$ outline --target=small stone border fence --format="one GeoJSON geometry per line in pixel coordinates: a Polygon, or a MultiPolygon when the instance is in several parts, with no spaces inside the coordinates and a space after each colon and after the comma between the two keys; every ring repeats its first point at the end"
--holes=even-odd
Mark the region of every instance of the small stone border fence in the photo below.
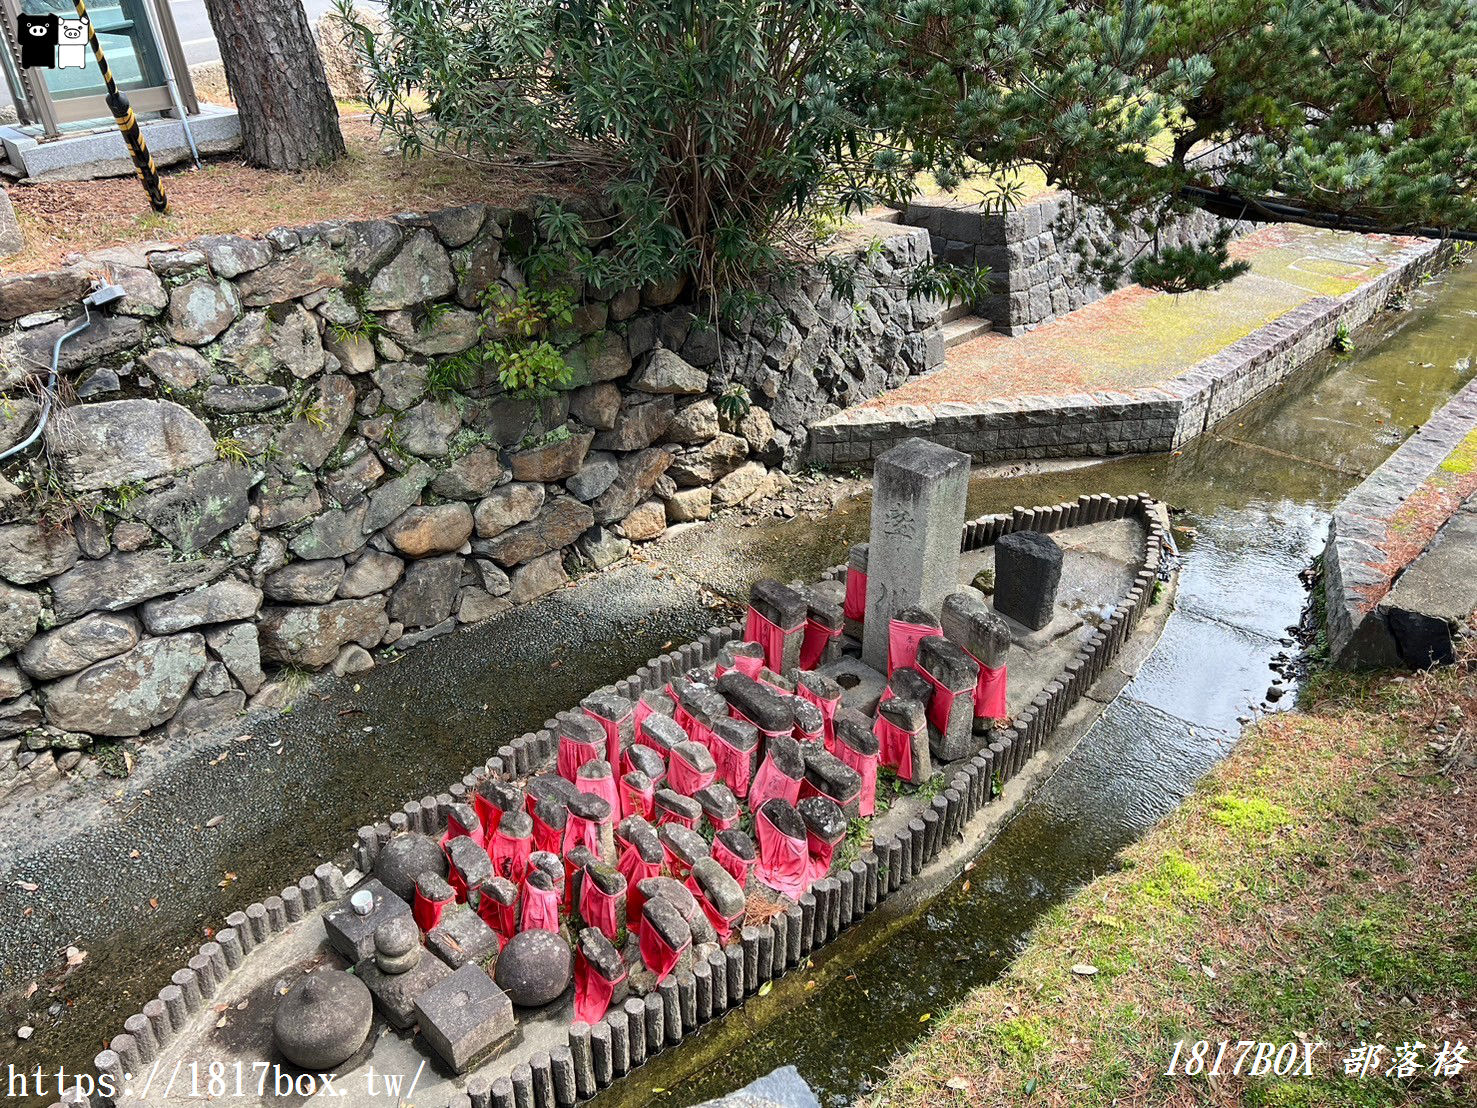
{"type": "Polygon", "coordinates": [[[1391,256],[1386,272],[1337,298],[1321,297],[1308,301],[1164,383],[1131,391],[1055,396],[1019,396],[978,403],[948,402],[880,408],[851,408],[811,425],[809,456],[814,464],[825,466],[863,465],[909,437],[924,437],[969,454],[979,461],[1106,456],[1177,449],[1292,373],[1332,343],[1339,324],[1352,328],[1367,322],[1397,290],[1412,283],[1443,257],[1444,247],[1433,240],[1409,244],[1391,256]]]}
{"type": "MultiPolygon", "coordinates": [[[[1072,502],[983,516],[964,525],[962,549],[978,550],[1015,531],[1048,532],[1137,516],[1146,529],[1144,560],[1125,596],[1062,670],[1002,732],[974,757],[949,767],[945,786],[903,833],[884,835],[846,869],[816,881],[808,892],[770,923],[742,928],[737,940],[686,972],[672,975],[644,997],[632,997],[594,1024],[572,1023],[565,1043],[494,1079],[475,1073],[447,1108],[572,1108],[755,994],[764,985],[803,964],[808,956],[917,879],[948,844],[964,838],[967,826],[1034,757],[1063,718],[1108,667],[1153,601],[1169,539],[1169,517],[1163,505],[1143,493],[1133,496],[1085,495],[1072,502]]],[[[94,1061],[94,1070],[122,1089],[125,1073],[142,1074],[255,947],[341,896],[373,868],[380,848],[394,833],[411,830],[434,836],[445,830],[450,805],[465,801],[487,777],[514,778],[552,767],[558,746],[557,719],[542,729],[519,735],[443,793],[408,802],[384,821],[361,827],[348,850],[294,885],[236,912],[143,1009],[129,1019],[94,1061]]],[[[651,660],[630,677],[599,690],[635,699],[696,665],[712,662],[724,645],[742,636],[742,622],[711,628],[699,639],[651,660]]],[[[845,565],[826,571],[826,579],[845,580],[845,565]]]]}
{"type": "Polygon", "coordinates": [[[1323,580],[1329,657],[1343,666],[1399,666],[1405,663],[1381,603],[1400,576],[1460,504],[1474,482],[1455,480],[1453,491],[1444,496],[1432,487],[1432,479],[1442,474],[1450,457],[1477,429],[1477,380],[1467,384],[1340,503],[1331,520],[1323,557],[1323,580]]]}

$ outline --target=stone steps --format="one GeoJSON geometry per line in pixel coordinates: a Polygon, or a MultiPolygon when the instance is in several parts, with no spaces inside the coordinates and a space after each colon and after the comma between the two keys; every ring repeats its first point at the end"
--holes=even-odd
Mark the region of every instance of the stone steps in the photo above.
{"type": "Polygon", "coordinates": [[[991,320],[970,314],[961,314],[951,318],[946,312],[943,328],[945,349],[951,349],[992,329],[991,320]]]}

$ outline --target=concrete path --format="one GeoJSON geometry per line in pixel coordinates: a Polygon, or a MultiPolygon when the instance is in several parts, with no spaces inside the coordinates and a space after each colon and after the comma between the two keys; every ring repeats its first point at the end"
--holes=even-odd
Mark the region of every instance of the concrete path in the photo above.
{"type": "Polygon", "coordinates": [[[1129,286],[1016,339],[992,332],[953,348],[942,368],[856,406],[869,411],[950,402],[975,403],[1021,395],[1063,395],[1128,390],[1162,383],[1314,298],[1340,296],[1386,272],[1386,259],[1412,240],[1383,236],[1363,236],[1291,226],[1269,226],[1233,242],[1232,256],[1250,262],[1251,271],[1214,291],[1174,295],[1129,286]]]}

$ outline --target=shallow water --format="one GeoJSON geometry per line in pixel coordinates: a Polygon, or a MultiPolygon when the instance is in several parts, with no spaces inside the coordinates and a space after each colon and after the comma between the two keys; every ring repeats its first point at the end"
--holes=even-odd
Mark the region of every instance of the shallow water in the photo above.
{"type": "MultiPolygon", "coordinates": [[[[1149,456],[1020,477],[977,477],[971,484],[970,513],[1070,499],[1082,491],[1147,492],[1186,510],[1176,521],[1186,558],[1178,606],[1154,655],[1071,758],[978,862],[968,890],[947,889],[886,942],[843,942],[821,971],[822,988],[804,991],[790,978],[608,1095],[610,1103],[689,1102],[724,1091],[789,1061],[833,1103],[861,1093],[890,1053],[926,1027],[917,1021],[998,973],[1038,913],[1110,864],[1113,854],[1171,808],[1234,740],[1237,721],[1268,687],[1271,663],[1305,599],[1297,574],[1321,547],[1330,505],[1464,382],[1477,348],[1477,266],[1415,295],[1417,306],[1360,334],[1362,350],[1338,364],[1320,363],[1176,456],[1149,456]]],[[[72,814],[65,834],[34,850],[12,829],[0,846],[0,983],[8,995],[3,1033],[24,1021],[36,1025],[35,1039],[0,1057],[0,1064],[82,1067],[227,912],[270,894],[350,841],[356,825],[413,797],[440,791],[508,739],[720,618],[702,602],[698,585],[736,597],[755,576],[812,577],[865,535],[871,503],[859,495],[821,523],[799,520],[755,527],[742,549],[713,551],[700,530],[679,569],[632,565],[482,627],[439,639],[395,663],[316,696],[249,740],[163,766],[117,788],[113,801],[86,820],[72,814]],[[64,982],[44,977],[69,943],[90,953],[64,982]],[[28,1002],[20,993],[32,979],[42,986],[28,1002]],[[17,879],[40,885],[34,894],[16,889],[17,879]]]]}
{"type": "Polygon", "coordinates": [[[1434,412],[1467,379],[1477,347],[1477,270],[1468,267],[1418,298],[1416,309],[1368,329],[1354,357],[1320,362],[1176,456],[1129,458],[1052,475],[1013,479],[976,479],[971,486],[971,515],[1067,499],[1085,489],[1120,494],[1144,490],[1185,511],[1174,519],[1184,556],[1177,605],[1154,652],[1065,763],[978,858],[967,881],[950,887],[884,935],[847,942],[809,972],[794,972],[737,1014],[716,1023],[595,1101],[598,1105],[690,1104],[743,1085],[780,1065],[793,1064],[828,1106],[850,1103],[865,1092],[893,1056],[927,1031],[927,1020],[1003,970],[1039,914],[1112,865],[1114,855],[1175,807],[1205,772],[1235,744],[1241,725],[1276,676],[1270,665],[1286,649],[1307,597],[1298,575],[1322,549],[1330,508],[1399,441],[1434,412]]]}

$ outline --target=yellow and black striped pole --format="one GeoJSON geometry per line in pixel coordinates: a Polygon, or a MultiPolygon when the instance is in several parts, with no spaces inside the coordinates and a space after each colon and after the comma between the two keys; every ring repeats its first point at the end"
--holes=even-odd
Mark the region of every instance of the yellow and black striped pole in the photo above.
{"type": "Polygon", "coordinates": [[[85,0],[73,0],[78,15],[86,22],[89,43],[107,89],[106,100],[119,130],[128,146],[134,166],[154,210],[161,213],[167,210],[168,202],[156,168],[127,97],[118,89],[87,12],[85,0]]]}

